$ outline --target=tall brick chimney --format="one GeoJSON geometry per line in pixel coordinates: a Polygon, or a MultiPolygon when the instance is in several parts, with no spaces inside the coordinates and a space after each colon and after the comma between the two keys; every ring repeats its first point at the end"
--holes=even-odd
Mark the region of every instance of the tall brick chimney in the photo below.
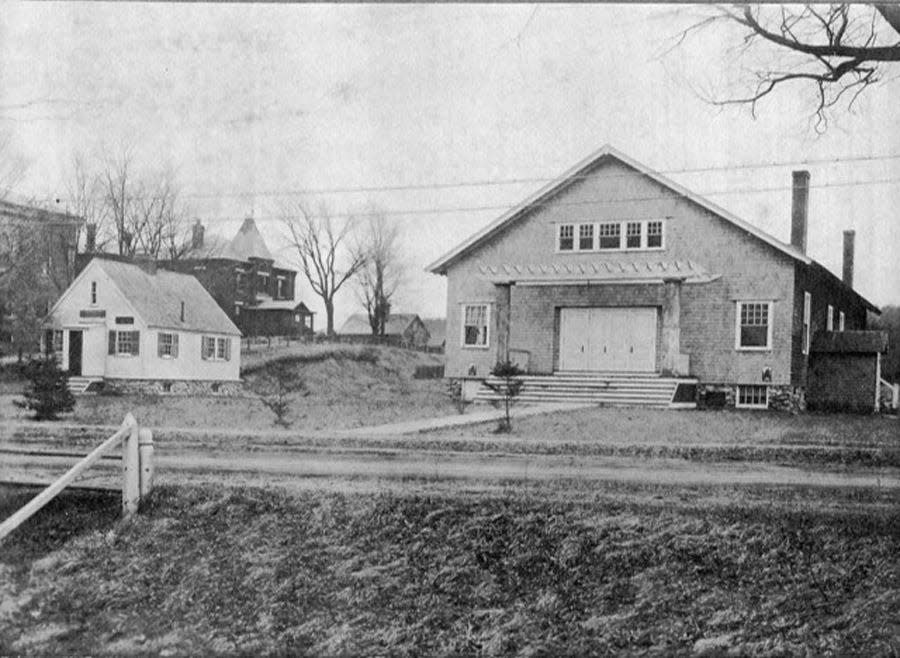
{"type": "Polygon", "coordinates": [[[845,230],[843,233],[843,266],[842,281],[849,287],[853,288],[854,268],[855,230],[845,230]]]}
{"type": "Polygon", "coordinates": [[[90,223],[86,225],[86,246],[85,251],[88,253],[93,253],[96,249],[96,231],[97,227],[95,223],[90,223]]]}
{"type": "Polygon", "coordinates": [[[203,247],[205,230],[200,220],[198,218],[193,226],[192,239],[192,248],[197,251],[203,247]]]}
{"type": "Polygon", "coordinates": [[[810,174],[807,170],[793,171],[792,203],[791,245],[805,254],[807,248],[808,207],[810,174]]]}

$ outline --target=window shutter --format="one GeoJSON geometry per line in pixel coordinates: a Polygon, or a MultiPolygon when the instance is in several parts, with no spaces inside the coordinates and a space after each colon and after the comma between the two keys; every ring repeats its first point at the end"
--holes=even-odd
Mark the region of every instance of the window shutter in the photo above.
{"type": "Polygon", "coordinates": [[[158,357],[161,358],[164,356],[163,351],[163,347],[162,332],[158,332],[158,357]]]}
{"type": "Polygon", "coordinates": [[[172,357],[177,359],[178,355],[179,339],[179,334],[175,333],[172,336],[172,357]]]}
{"type": "Polygon", "coordinates": [[[207,348],[206,350],[208,338],[204,335],[201,339],[201,360],[207,360],[207,348]]]}
{"type": "Polygon", "coordinates": [[[138,331],[131,332],[132,336],[132,355],[139,356],[139,346],[140,332],[138,331]]]}
{"type": "Polygon", "coordinates": [[[108,355],[115,355],[116,349],[116,331],[109,331],[108,350],[108,355]]]}
{"type": "Polygon", "coordinates": [[[225,338],[225,359],[226,361],[230,361],[231,351],[231,339],[229,338],[225,338]]]}
{"type": "Polygon", "coordinates": [[[53,330],[46,330],[44,333],[44,349],[43,351],[44,355],[49,355],[54,350],[52,349],[53,343],[53,330]]]}

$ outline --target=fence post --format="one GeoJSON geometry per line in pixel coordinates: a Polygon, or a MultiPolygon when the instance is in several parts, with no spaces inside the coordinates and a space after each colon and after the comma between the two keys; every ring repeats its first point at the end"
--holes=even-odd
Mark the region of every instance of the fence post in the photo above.
{"type": "Polygon", "coordinates": [[[140,495],[140,482],[139,427],[133,416],[129,413],[126,417],[126,423],[131,427],[128,435],[123,441],[123,481],[122,498],[123,516],[128,517],[137,512],[140,495]]]}
{"type": "Polygon", "coordinates": [[[153,461],[154,449],[151,429],[143,428],[139,432],[139,446],[140,482],[139,491],[141,500],[148,496],[152,490],[154,473],[154,465],[153,461]]]}

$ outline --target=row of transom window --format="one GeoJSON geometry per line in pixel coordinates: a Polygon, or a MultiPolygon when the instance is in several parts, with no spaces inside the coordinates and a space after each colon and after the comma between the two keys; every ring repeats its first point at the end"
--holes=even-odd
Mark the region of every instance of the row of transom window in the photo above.
{"type": "Polygon", "coordinates": [[[664,222],[660,220],[635,220],[611,222],[559,224],[558,228],[557,245],[558,251],[565,252],[579,251],[660,249],[664,248],[664,222]]]}

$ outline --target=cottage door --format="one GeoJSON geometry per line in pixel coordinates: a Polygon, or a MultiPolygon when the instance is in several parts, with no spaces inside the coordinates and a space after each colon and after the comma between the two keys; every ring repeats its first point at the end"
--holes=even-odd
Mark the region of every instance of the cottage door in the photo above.
{"type": "Polygon", "coordinates": [[[69,330],[69,337],[68,362],[68,372],[69,376],[81,376],[82,372],[82,354],[83,332],[80,330],[69,330]]]}

